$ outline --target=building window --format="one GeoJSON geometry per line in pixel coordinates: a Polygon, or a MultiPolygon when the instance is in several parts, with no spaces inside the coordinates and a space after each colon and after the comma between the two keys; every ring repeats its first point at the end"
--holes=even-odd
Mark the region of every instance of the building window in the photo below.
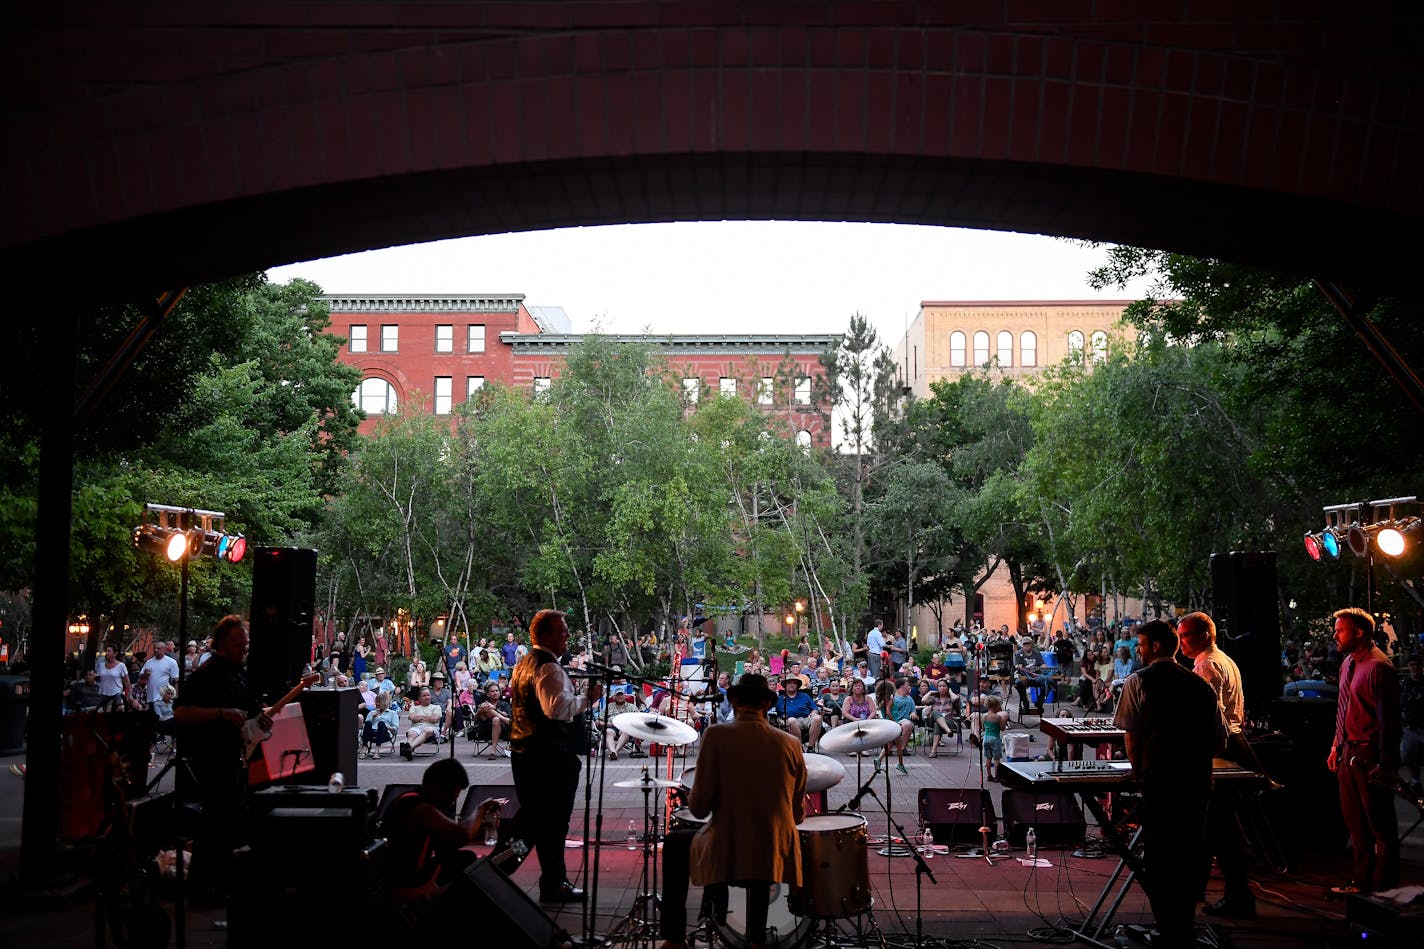
{"type": "Polygon", "coordinates": [[[399,326],[388,324],[381,327],[381,352],[397,352],[398,348],[399,326]]]}
{"type": "Polygon", "coordinates": [[[684,398],[688,405],[696,405],[699,401],[701,381],[700,378],[692,377],[685,377],[682,381],[684,398]]]}
{"type": "Polygon", "coordinates": [[[1093,333],[1091,337],[1091,344],[1093,357],[1094,361],[1101,362],[1106,360],[1108,345],[1108,340],[1106,332],[1100,330],[1093,333]]]}
{"type": "Polygon", "coordinates": [[[795,440],[796,444],[804,450],[809,450],[812,443],[812,437],[810,432],[806,430],[801,430],[796,433],[795,440]]]}
{"type": "Polygon", "coordinates": [[[810,404],[812,396],[812,380],[808,377],[801,377],[796,382],[794,392],[794,401],[798,404],[810,404]]]}
{"type": "Polygon", "coordinates": [[[1033,367],[1037,366],[1036,355],[1036,334],[1032,331],[1024,331],[1020,337],[1020,365],[1026,367],[1033,367]]]}
{"type": "Polygon", "coordinates": [[[395,389],[390,383],[383,379],[373,377],[363,380],[353,394],[353,404],[368,415],[377,415],[394,414],[397,410],[397,398],[395,389]]]}
{"type": "Polygon", "coordinates": [[[468,327],[467,349],[469,353],[482,353],[486,351],[486,326],[483,324],[470,324],[468,327]]]}
{"type": "Polygon", "coordinates": [[[549,391],[551,384],[551,377],[540,377],[536,376],[533,380],[533,392],[535,396],[543,395],[549,391]]]}
{"type": "Polygon", "coordinates": [[[435,352],[440,353],[453,353],[453,325],[437,325],[435,328],[435,352]]]}
{"type": "Polygon", "coordinates": [[[963,368],[966,364],[966,335],[961,331],[953,331],[950,336],[950,367],[963,368]]]}
{"type": "Polygon", "coordinates": [[[485,376],[467,376],[467,400],[473,398],[478,390],[484,387],[485,381],[485,376]]]}
{"type": "Polygon", "coordinates": [[[1008,331],[1000,331],[996,336],[997,348],[997,359],[1000,367],[1013,367],[1013,334],[1008,331]]]}
{"type": "Polygon", "coordinates": [[[350,326],[349,331],[349,351],[353,353],[362,353],[367,352],[368,342],[368,326],[364,324],[355,324],[350,326]]]}
{"type": "Polygon", "coordinates": [[[989,359],[989,334],[985,331],[979,331],[974,334],[973,341],[974,352],[973,363],[975,367],[981,367],[988,363],[989,359]]]}
{"type": "Polygon", "coordinates": [[[762,377],[758,389],[757,400],[758,404],[765,405],[769,405],[773,404],[774,382],[773,377],[762,377]]]}
{"type": "Polygon", "coordinates": [[[719,393],[724,396],[731,396],[735,397],[737,393],[737,380],[733,377],[719,377],[719,393]]]}
{"type": "Polygon", "coordinates": [[[1084,334],[1080,331],[1075,330],[1069,332],[1067,340],[1070,354],[1081,354],[1084,348],[1085,339],[1084,334]]]}
{"type": "Polygon", "coordinates": [[[437,376],[434,380],[434,412],[438,415],[445,415],[451,413],[452,403],[452,377],[446,376],[437,376]]]}

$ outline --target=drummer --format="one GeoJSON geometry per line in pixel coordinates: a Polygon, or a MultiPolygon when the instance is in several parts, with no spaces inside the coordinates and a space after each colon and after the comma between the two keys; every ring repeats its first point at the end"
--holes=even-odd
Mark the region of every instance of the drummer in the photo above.
{"type": "Polygon", "coordinates": [[[710,727],[704,735],[696,765],[697,775],[687,803],[695,818],[712,817],[701,829],[678,829],[668,834],[664,846],[664,887],[661,919],[662,949],[685,949],[687,932],[686,907],[689,879],[704,888],[704,905],[718,920],[726,917],[728,883],[747,886],[745,939],[749,945],[765,945],[771,883],[801,884],[801,861],[797,825],[803,821],[807,770],[800,744],[770,726],[765,716],[777,697],[761,675],[746,674],[727,691],[736,717],[729,723],[710,727]]]}
{"type": "Polygon", "coordinates": [[[805,683],[803,677],[796,672],[794,668],[783,676],[782,693],[776,699],[774,710],[778,725],[800,742],[808,742],[812,750],[818,744],[822,730],[823,720],[817,709],[816,701],[804,689],[805,683]]]}

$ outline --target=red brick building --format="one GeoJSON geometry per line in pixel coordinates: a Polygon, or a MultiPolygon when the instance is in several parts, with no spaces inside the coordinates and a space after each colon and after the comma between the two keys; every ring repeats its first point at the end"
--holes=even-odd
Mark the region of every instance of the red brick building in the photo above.
{"type": "MultiPolygon", "coordinates": [[[[435,415],[447,414],[485,383],[495,382],[537,393],[561,373],[568,350],[583,338],[571,332],[568,318],[559,307],[526,307],[523,294],[332,294],[321,297],[331,307],[331,333],[347,337],[340,359],[362,371],[362,381],[352,400],[369,415],[361,430],[368,433],[380,415],[395,413],[412,398],[435,415]]],[[[830,334],[672,335],[625,335],[610,335],[614,341],[656,344],[673,378],[681,381],[683,396],[690,404],[715,393],[739,395],[786,419],[801,444],[830,446],[829,409],[822,404],[820,355],[837,344],[838,337],[830,334]]]]}

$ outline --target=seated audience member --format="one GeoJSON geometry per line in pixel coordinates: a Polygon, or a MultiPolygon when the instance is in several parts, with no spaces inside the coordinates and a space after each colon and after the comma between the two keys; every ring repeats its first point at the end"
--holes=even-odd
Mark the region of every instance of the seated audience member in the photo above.
{"type": "Polygon", "coordinates": [[[925,720],[930,724],[933,732],[932,745],[927,757],[937,757],[939,745],[945,735],[960,735],[960,699],[958,693],[951,690],[951,685],[948,679],[940,679],[935,683],[936,691],[924,707],[925,720]]]}
{"type": "Polygon", "coordinates": [[[636,750],[639,746],[638,740],[628,733],[623,731],[612,723],[613,719],[620,714],[637,711],[636,702],[625,688],[614,682],[606,698],[607,704],[608,724],[605,730],[605,747],[609,760],[617,760],[625,745],[631,740],[636,750]]]}
{"type": "Polygon", "coordinates": [[[1015,677],[1014,684],[1020,698],[1020,717],[1031,707],[1027,689],[1034,688],[1038,689],[1038,699],[1034,707],[1041,715],[1050,683],[1043,671],[1043,657],[1031,638],[1025,637],[1019,648],[1014,654],[1015,677]]]}
{"type": "Polygon", "coordinates": [[[377,694],[384,693],[393,694],[396,690],[395,683],[388,678],[384,667],[378,666],[374,672],[374,678],[371,682],[371,687],[377,694]]]}
{"type": "Polygon", "coordinates": [[[807,743],[814,749],[819,741],[823,723],[814,699],[805,691],[803,677],[795,671],[799,664],[793,663],[793,668],[783,678],[783,691],[777,698],[772,710],[777,718],[777,724],[800,742],[807,743]]]}
{"type": "Polygon", "coordinates": [[[377,693],[375,703],[375,710],[367,716],[362,727],[362,748],[360,756],[377,759],[381,757],[379,746],[388,743],[394,743],[399,729],[399,714],[392,706],[394,699],[390,691],[377,693]]]}
{"type": "Polygon", "coordinates": [[[842,721],[842,714],[841,707],[845,698],[845,694],[842,682],[838,679],[830,679],[817,695],[817,703],[823,723],[823,731],[837,727],[842,721]]]}
{"type": "Polygon", "coordinates": [[[412,760],[414,749],[429,741],[437,739],[445,724],[445,714],[441,706],[434,704],[431,698],[431,689],[427,688],[421,690],[416,704],[412,706],[409,712],[410,727],[406,733],[406,740],[400,744],[400,754],[408,760],[412,760]]]}
{"type": "Polygon", "coordinates": [[[904,764],[904,750],[919,718],[914,701],[911,697],[909,682],[902,678],[892,682],[885,680],[876,685],[877,704],[881,717],[898,723],[902,731],[893,743],[882,748],[876,763],[876,771],[880,769],[882,763],[887,761],[891,745],[895,748],[897,760],[896,769],[902,774],[909,774],[904,764]]]}
{"type": "Polygon", "coordinates": [[[500,747],[501,737],[507,735],[512,721],[512,707],[497,679],[486,683],[481,701],[471,711],[472,719],[468,728],[468,737],[475,740],[489,742],[489,749],[486,757],[490,760],[495,760],[499,757],[509,757],[509,751],[500,747]]]}
{"type": "Polygon", "coordinates": [[[842,703],[842,718],[844,722],[861,721],[879,716],[874,702],[868,694],[865,680],[858,678],[852,678],[850,686],[850,690],[842,703]]]}

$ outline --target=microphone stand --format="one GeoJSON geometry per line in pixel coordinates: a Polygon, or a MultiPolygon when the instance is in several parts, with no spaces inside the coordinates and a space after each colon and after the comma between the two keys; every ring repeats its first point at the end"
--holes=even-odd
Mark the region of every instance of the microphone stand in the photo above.
{"type": "MultiPolygon", "coordinates": [[[[994,865],[990,849],[988,816],[992,811],[992,803],[985,784],[984,739],[983,717],[986,713],[986,706],[982,701],[982,683],[985,671],[984,665],[987,661],[987,649],[982,642],[976,644],[974,667],[974,684],[971,694],[971,701],[976,696],[980,696],[981,702],[977,713],[980,717],[979,766],[980,797],[981,807],[981,826],[979,830],[982,842],[982,855],[989,866],[994,865]]],[[[967,856],[979,856],[971,853],[967,856]]]]}
{"type": "MultiPolygon", "coordinates": [[[[896,856],[910,856],[914,858],[916,866],[916,947],[921,946],[923,935],[922,888],[923,877],[928,876],[932,884],[937,885],[937,880],[922,854],[913,846],[908,847],[908,853],[894,852],[894,839],[892,835],[887,843],[887,850],[880,851],[881,855],[896,856]]],[[[887,817],[887,825],[899,834],[900,838],[908,842],[909,838],[902,824],[894,818],[892,809],[888,803],[888,772],[887,774],[887,800],[882,800],[873,789],[875,774],[859,789],[854,797],[845,805],[838,809],[838,813],[847,809],[857,809],[864,795],[868,794],[875,799],[887,817]]]]}
{"type": "MultiPolygon", "coordinates": [[[[593,765],[585,769],[585,791],[583,825],[586,859],[589,839],[593,845],[592,871],[589,877],[589,891],[582,907],[583,946],[593,946],[593,918],[598,894],[601,862],[598,858],[602,843],[603,821],[603,804],[607,756],[601,752],[598,757],[598,802],[595,833],[590,839],[590,806],[592,798],[593,765]]],[[[603,684],[603,706],[601,720],[596,727],[597,748],[602,752],[609,720],[609,693],[612,682],[618,673],[616,667],[591,664],[595,672],[586,672],[583,677],[590,679],[598,678],[603,684]]]]}

